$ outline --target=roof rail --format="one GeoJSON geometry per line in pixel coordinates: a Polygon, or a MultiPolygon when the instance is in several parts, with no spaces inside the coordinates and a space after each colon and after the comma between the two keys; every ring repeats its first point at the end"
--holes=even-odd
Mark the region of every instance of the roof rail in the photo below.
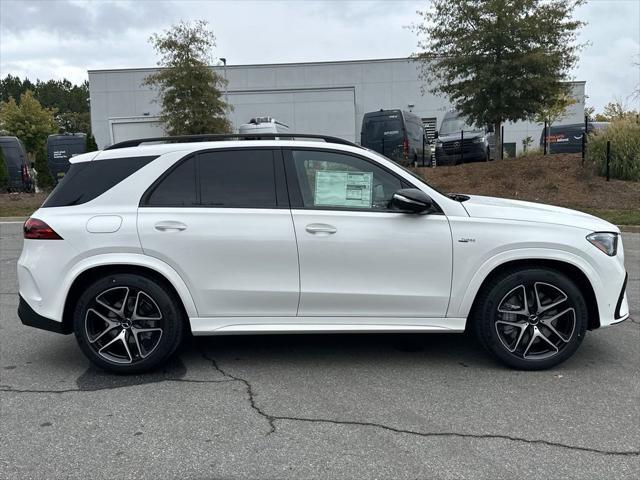
{"type": "Polygon", "coordinates": [[[314,139],[323,140],[327,143],[332,143],[353,146],[361,148],[360,146],[352,142],[336,137],[312,134],[282,133],[257,133],[255,134],[207,134],[195,135],[173,136],[146,138],[130,140],[119,142],[105,148],[104,150],[110,150],[131,147],[135,147],[145,143],[178,143],[201,142],[232,140],[255,140],[278,139],[314,139]]]}

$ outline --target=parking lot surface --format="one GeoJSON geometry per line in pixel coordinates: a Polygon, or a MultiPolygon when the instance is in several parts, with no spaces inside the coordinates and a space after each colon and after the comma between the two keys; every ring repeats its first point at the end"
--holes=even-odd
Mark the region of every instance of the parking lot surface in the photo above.
{"type": "Polygon", "coordinates": [[[188,340],[164,370],[141,376],[113,376],[91,367],[76,345],[75,339],[22,326],[16,314],[18,299],[15,265],[22,243],[21,224],[0,224],[0,478],[490,478],[640,478],[640,234],[624,234],[632,319],[617,326],[589,333],[575,356],[557,368],[541,372],[521,372],[503,368],[488,357],[474,339],[465,335],[350,335],[209,337],[188,340]]]}

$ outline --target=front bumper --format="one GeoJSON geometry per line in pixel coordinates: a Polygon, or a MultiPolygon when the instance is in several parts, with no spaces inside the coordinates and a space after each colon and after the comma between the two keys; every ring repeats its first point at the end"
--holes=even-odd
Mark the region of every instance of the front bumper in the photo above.
{"type": "Polygon", "coordinates": [[[461,160],[465,162],[476,161],[484,161],[486,158],[486,149],[484,145],[479,145],[477,146],[465,147],[463,154],[459,149],[452,151],[447,151],[443,148],[436,148],[435,152],[436,162],[437,165],[453,165],[461,162],[461,160]]]}
{"type": "Polygon", "coordinates": [[[20,295],[18,310],[18,315],[22,323],[25,325],[44,330],[62,334],[70,334],[73,330],[62,322],[61,322],[50,319],[43,316],[34,311],[24,298],[20,295]]]}

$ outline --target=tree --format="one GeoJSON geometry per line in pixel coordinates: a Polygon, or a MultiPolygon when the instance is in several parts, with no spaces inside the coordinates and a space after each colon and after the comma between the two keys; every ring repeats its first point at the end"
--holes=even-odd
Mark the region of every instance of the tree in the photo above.
{"type": "Polygon", "coordinates": [[[636,121],[640,112],[629,109],[619,100],[615,100],[605,105],[602,113],[596,113],[592,120],[603,122],[610,122],[618,120],[630,119],[636,121]]]}
{"type": "Polygon", "coordinates": [[[211,60],[211,52],[215,45],[215,37],[205,21],[198,21],[193,25],[183,22],[160,34],[155,34],[149,39],[161,57],[158,65],[162,68],[157,72],[146,77],[144,84],[158,88],[161,107],[160,117],[169,135],[177,135],[231,132],[231,125],[226,116],[228,106],[222,98],[220,87],[224,86],[225,80],[215,73],[208,65],[211,60]]]}
{"type": "Polygon", "coordinates": [[[567,108],[576,103],[576,100],[572,97],[564,92],[560,92],[553,103],[550,103],[542,107],[533,117],[537,123],[542,123],[547,122],[549,127],[566,116],[567,112],[567,108]]]}
{"type": "Polygon", "coordinates": [[[98,151],[98,147],[95,138],[91,132],[89,132],[86,137],[86,152],[98,151]]]}
{"type": "Polygon", "coordinates": [[[87,80],[79,85],[74,85],[68,79],[58,80],[49,80],[45,82],[37,80],[35,84],[27,79],[22,80],[18,77],[9,75],[0,81],[0,98],[4,101],[14,98],[18,104],[21,95],[28,90],[32,91],[35,97],[43,107],[56,109],[55,119],[58,124],[59,130],[69,132],[89,132],[90,128],[89,95],[89,88],[87,80]]]}
{"type": "Polygon", "coordinates": [[[421,51],[413,55],[421,62],[421,79],[430,83],[429,92],[446,95],[459,111],[477,125],[493,125],[500,144],[500,128],[503,122],[530,119],[557,103],[559,98],[570,95],[568,80],[570,71],[577,61],[580,45],[576,44],[577,32],[584,23],[571,18],[573,10],[585,0],[433,0],[429,9],[419,12],[422,22],[412,27],[419,37],[418,46],[421,51]]]}
{"type": "MultiPolygon", "coordinates": [[[[20,96],[19,104],[12,98],[0,105],[0,129],[6,130],[9,134],[17,136],[22,142],[31,161],[38,160],[36,154],[45,149],[46,140],[49,135],[58,131],[57,125],[54,119],[55,110],[44,108],[34,97],[33,92],[28,91],[20,96]]],[[[42,183],[39,179],[39,187],[44,188],[50,186],[51,176],[47,165],[45,152],[45,161],[36,166],[41,176],[42,183]]]]}

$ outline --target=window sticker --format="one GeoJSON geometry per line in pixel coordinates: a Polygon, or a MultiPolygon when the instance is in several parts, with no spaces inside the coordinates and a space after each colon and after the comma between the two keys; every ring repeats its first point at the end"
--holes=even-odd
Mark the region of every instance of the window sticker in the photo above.
{"type": "Polygon", "coordinates": [[[372,194],[373,172],[325,171],[317,171],[315,175],[315,187],[314,206],[337,206],[363,208],[372,208],[372,194]]]}

